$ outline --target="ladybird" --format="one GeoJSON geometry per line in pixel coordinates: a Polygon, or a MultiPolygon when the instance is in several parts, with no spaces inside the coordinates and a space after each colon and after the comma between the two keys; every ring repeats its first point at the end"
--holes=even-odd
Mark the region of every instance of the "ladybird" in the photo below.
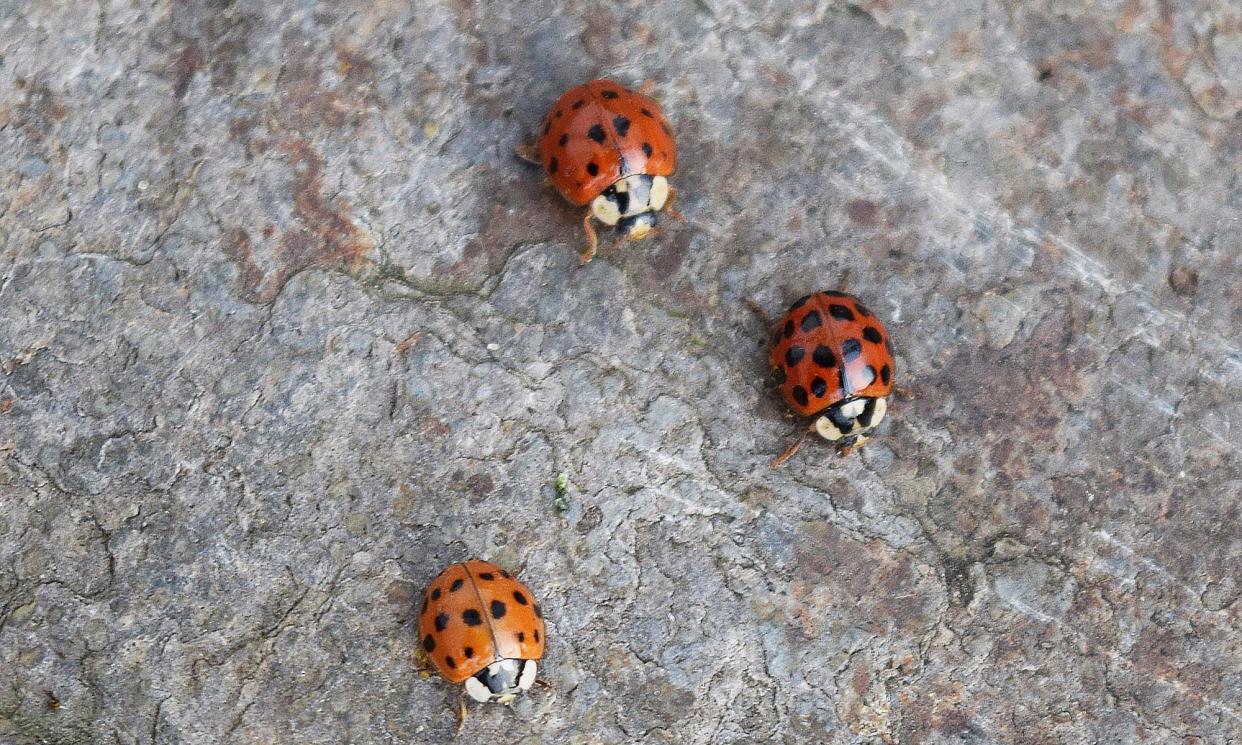
{"type": "Polygon", "coordinates": [[[444,678],[454,684],[464,684],[464,692],[476,701],[509,704],[520,694],[530,689],[537,676],[537,661],[543,657],[545,646],[545,627],[541,608],[527,587],[495,564],[478,559],[452,564],[431,582],[425,592],[419,619],[419,631],[421,650],[444,678]]]}
{"type": "MultiPolygon", "coordinates": [[[[839,291],[822,291],[799,298],[775,325],[770,360],[772,374],[784,399],[801,416],[817,416],[810,429],[837,446],[842,456],[865,443],[867,434],[881,422],[887,411],[887,398],[892,391],[896,367],[890,337],[882,322],[856,297],[839,291]]],[[[794,454],[801,443],[801,439],[772,464],[776,466],[794,454]]]]}
{"type": "Polygon", "coordinates": [[[597,239],[591,219],[616,228],[625,239],[641,239],[650,233],[656,224],[656,213],[671,205],[676,194],[667,181],[676,168],[676,152],[672,132],[658,104],[649,97],[602,78],[571,88],[560,97],[545,117],[537,147],[538,157],[551,182],[566,199],[576,205],[590,205],[583,221],[589,243],[580,260],[588,263],[596,251],[597,239]]]}

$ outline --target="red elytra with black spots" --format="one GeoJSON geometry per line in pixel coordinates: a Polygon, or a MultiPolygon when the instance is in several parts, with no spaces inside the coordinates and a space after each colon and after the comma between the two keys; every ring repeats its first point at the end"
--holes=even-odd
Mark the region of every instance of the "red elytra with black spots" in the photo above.
{"type": "Polygon", "coordinates": [[[538,660],[543,657],[545,648],[545,628],[541,608],[527,587],[495,564],[477,559],[451,565],[432,581],[427,588],[419,618],[420,647],[442,675],[452,683],[459,684],[501,659],[538,660]]]}
{"type": "Polygon", "coordinates": [[[650,98],[611,81],[600,79],[571,88],[559,98],[547,115],[538,144],[539,156],[553,184],[567,200],[577,205],[585,205],[620,179],[629,175],[670,176],[676,169],[676,151],[671,131],[658,104],[650,98]]]}
{"type": "Polygon", "coordinates": [[[793,303],[774,329],[770,362],[782,395],[792,408],[801,415],[812,416],[840,403],[862,397],[883,398],[891,393],[895,367],[889,335],[882,322],[854,296],[842,292],[822,291],[804,297],[793,303]]]}

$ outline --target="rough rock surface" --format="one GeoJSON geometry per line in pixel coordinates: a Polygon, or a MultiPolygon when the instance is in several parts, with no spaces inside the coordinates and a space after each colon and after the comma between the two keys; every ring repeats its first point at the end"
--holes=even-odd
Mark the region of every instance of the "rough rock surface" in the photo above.
{"type": "Polygon", "coordinates": [[[449,561],[482,555],[521,572],[549,617],[548,683],[511,708],[474,706],[465,734],[484,743],[1226,743],[1242,741],[1242,449],[1242,7],[1212,0],[712,1],[654,3],[430,0],[315,3],[17,0],[0,7],[0,743],[431,743],[451,740],[457,692],[411,666],[416,594],[449,561]],[[680,138],[679,206],[687,216],[652,241],[604,248],[596,262],[578,269],[579,216],[512,155],[562,89],[595,75],[654,83],[680,138]],[[848,270],[850,287],[888,320],[909,397],[897,400],[880,437],[849,460],[813,445],[775,473],[766,467],[798,428],[766,381],[763,327],[742,303],[748,296],[775,312],[806,291],[834,286],[848,270]],[[557,513],[553,482],[568,474],[567,510],[557,513]]]}

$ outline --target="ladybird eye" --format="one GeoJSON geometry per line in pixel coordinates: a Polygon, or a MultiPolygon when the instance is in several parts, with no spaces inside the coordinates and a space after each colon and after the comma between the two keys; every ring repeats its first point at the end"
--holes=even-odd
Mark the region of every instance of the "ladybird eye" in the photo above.
{"type": "Polygon", "coordinates": [[[771,377],[777,385],[783,385],[786,381],[786,373],[783,367],[779,366],[773,366],[771,370],[771,377]]]}

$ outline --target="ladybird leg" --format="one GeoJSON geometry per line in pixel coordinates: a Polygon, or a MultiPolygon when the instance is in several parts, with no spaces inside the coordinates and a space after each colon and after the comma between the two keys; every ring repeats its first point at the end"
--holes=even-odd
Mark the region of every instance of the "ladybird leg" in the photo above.
{"type": "Polygon", "coordinates": [[[596,252],[598,244],[598,240],[597,235],[592,223],[592,215],[589,210],[584,217],[583,222],[583,226],[588,238],[588,244],[587,249],[580,253],[579,260],[580,265],[584,265],[591,261],[596,252]]]}
{"type": "Polygon", "coordinates": [[[536,678],[535,684],[543,688],[548,690],[552,690],[552,684],[540,678],[536,678]]]}
{"type": "Polygon", "coordinates": [[[798,452],[811,432],[815,431],[814,424],[811,427],[804,431],[792,445],[770,463],[770,468],[774,469],[778,468],[798,452]]]}
{"type": "Polygon", "coordinates": [[[684,221],[685,219],[684,215],[679,211],[673,208],[673,204],[676,196],[676,189],[670,185],[668,197],[662,210],[679,221],[684,221]]]}
{"type": "Polygon", "coordinates": [[[850,281],[851,269],[847,267],[843,273],[837,288],[839,291],[846,292],[850,281]]]}
{"type": "Polygon", "coordinates": [[[419,646],[412,655],[412,661],[417,671],[421,677],[426,678],[430,677],[430,674],[433,667],[425,652],[419,646]]]}
{"type": "Polygon", "coordinates": [[[747,306],[761,321],[765,327],[771,328],[773,321],[767,312],[752,299],[744,296],[743,301],[747,306]]]}
{"type": "Polygon", "coordinates": [[[463,689],[459,697],[458,722],[455,732],[455,738],[460,736],[464,726],[467,717],[466,698],[466,691],[463,689]]]}
{"type": "Polygon", "coordinates": [[[542,166],[537,144],[525,144],[515,146],[514,153],[517,158],[531,164],[542,166]]]}
{"type": "Polygon", "coordinates": [[[639,93],[644,96],[649,96],[654,92],[655,86],[655,82],[650,79],[645,79],[640,86],[638,90],[639,93]]]}
{"type": "Polygon", "coordinates": [[[893,388],[893,393],[898,397],[904,399],[911,399],[916,397],[914,390],[906,386],[896,385],[893,388]]]}

